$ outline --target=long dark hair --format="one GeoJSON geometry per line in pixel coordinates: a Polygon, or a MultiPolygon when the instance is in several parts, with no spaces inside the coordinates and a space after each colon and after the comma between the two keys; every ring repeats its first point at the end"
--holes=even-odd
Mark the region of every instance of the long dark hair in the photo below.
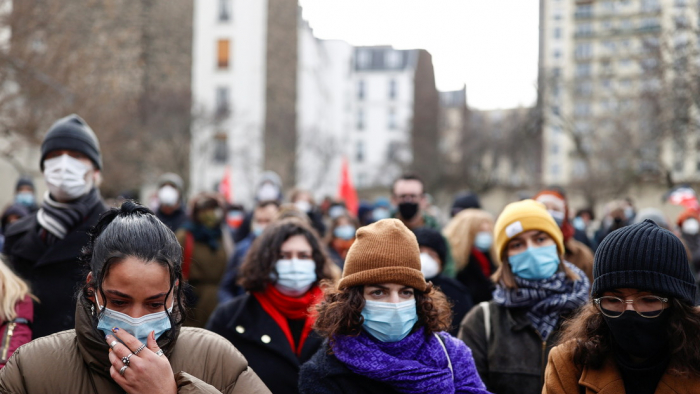
{"type": "MultiPolygon", "coordinates": [[[[559,343],[573,342],[575,347],[573,360],[579,367],[588,366],[594,369],[601,368],[606,358],[613,352],[613,341],[611,333],[601,313],[593,303],[589,303],[580,309],[576,316],[564,322],[559,343]]],[[[671,306],[663,313],[670,313],[666,333],[668,341],[668,348],[671,354],[669,369],[672,373],[679,375],[693,375],[700,376],[700,337],[698,333],[700,329],[700,308],[687,304],[676,299],[671,299],[671,306]]]]}
{"type": "Polygon", "coordinates": [[[331,279],[327,272],[326,266],[330,263],[328,257],[315,230],[301,220],[293,217],[276,221],[269,225],[253,243],[241,267],[238,283],[245,289],[252,292],[264,291],[267,285],[276,282],[271,275],[275,270],[275,264],[281,257],[281,247],[283,243],[293,236],[302,235],[312,248],[312,259],[316,265],[317,283],[323,279],[331,279]]]}
{"type": "MultiPolygon", "coordinates": [[[[82,259],[92,274],[91,279],[80,291],[85,305],[92,297],[96,297],[95,290],[99,289],[100,294],[106,299],[101,285],[109,273],[111,267],[129,257],[133,257],[147,263],[155,263],[167,268],[169,273],[170,285],[166,299],[173,293],[175,313],[170,314],[164,306],[173,326],[180,325],[184,321],[186,310],[184,304],[182,269],[182,249],[174,233],[154,215],[152,211],[136,202],[125,201],[120,208],[113,208],[103,214],[98,222],[89,232],[90,242],[82,249],[82,259]],[[174,285],[179,282],[179,286],[174,285]]],[[[103,313],[105,306],[104,304],[97,317],[103,313]]]]}

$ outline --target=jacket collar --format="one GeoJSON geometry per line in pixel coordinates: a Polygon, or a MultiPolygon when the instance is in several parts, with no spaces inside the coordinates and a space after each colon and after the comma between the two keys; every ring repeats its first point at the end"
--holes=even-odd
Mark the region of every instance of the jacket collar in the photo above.
{"type": "MultiPolygon", "coordinates": [[[[625,393],[624,382],[613,356],[608,356],[601,368],[595,369],[584,367],[579,381],[579,385],[589,388],[594,392],[600,394],[612,394],[625,393]]],[[[659,384],[656,389],[655,394],[676,394],[680,393],[691,392],[697,388],[700,383],[700,379],[675,376],[666,372],[662,377],[659,384]]]]}
{"type": "MultiPolygon", "coordinates": [[[[93,316],[93,312],[90,302],[83,303],[83,297],[79,294],[77,303],[75,319],[75,328],[79,350],[82,357],[90,370],[107,377],[111,377],[109,371],[111,366],[108,355],[109,353],[109,347],[105,340],[104,333],[97,329],[97,318],[93,316]]],[[[158,338],[157,342],[160,347],[165,353],[166,357],[170,357],[174,349],[180,328],[176,326],[158,338]]]]}

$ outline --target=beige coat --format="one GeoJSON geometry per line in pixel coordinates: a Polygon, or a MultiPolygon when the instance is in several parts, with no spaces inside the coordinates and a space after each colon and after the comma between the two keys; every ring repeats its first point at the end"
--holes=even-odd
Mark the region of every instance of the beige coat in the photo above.
{"type": "MultiPolygon", "coordinates": [[[[570,342],[556,347],[551,350],[545,373],[545,383],[542,394],[625,394],[624,382],[613,358],[609,357],[600,369],[594,369],[587,367],[580,367],[575,365],[573,359],[574,344],[570,342]]],[[[681,394],[700,393],[700,377],[681,377],[667,373],[662,376],[654,394],[681,394]]]]}
{"type": "MultiPolygon", "coordinates": [[[[109,376],[108,346],[102,333],[95,329],[88,309],[78,303],[76,314],[76,329],[65,331],[35,340],[19,348],[0,372],[0,393],[25,394],[65,393],[78,394],[86,393],[115,394],[125,392],[109,376]]],[[[181,329],[175,328],[158,339],[158,343],[165,353],[172,367],[180,394],[199,393],[271,393],[249,366],[246,360],[226,339],[206,330],[186,327],[181,329]],[[174,339],[165,338],[169,333],[174,339]]]]}

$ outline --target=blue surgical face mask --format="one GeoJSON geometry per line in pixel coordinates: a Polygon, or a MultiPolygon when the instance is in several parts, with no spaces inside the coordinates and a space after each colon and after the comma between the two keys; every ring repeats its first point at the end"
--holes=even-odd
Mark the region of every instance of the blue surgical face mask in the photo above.
{"type": "Polygon", "coordinates": [[[382,208],[375,208],[372,212],[372,219],[375,221],[386,219],[390,217],[390,213],[388,209],[382,208]]]}
{"type": "Polygon", "coordinates": [[[15,202],[26,207],[30,207],[34,204],[35,200],[35,199],[34,195],[30,192],[21,192],[15,195],[15,202]]]}
{"type": "MultiPolygon", "coordinates": [[[[105,307],[98,321],[97,328],[102,331],[105,335],[113,334],[112,328],[116,327],[127,332],[137,338],[141,343],[146,344],[148,335],[154,330],[155,336],[157,340],[160,336],[171,328],[171,322],[168,314],[164,311],[148,314],[138,318],[134,318],[126,314],[106,308],[105,307]]],[[[98,297],[96,296],[98,309],[103,309],[99,304],[98,297]]],[[[172,313],[173,305],[168,309],[168,313],[172,313]]]]}
{"type": "Polygon", "coordinates": [[[535,248],[531,247],[519,254],[508,257],[513,274],[521,278],[531,280],[539,280],[551,277],[558,269],[560,262],[560,258],[556,245],[535,248]]]}
{"type": "Polygon", "coordinates": [[[483,252],[488,251],[491,247],[493,243],[493,235],[489,232],[478,232],[475,237],[474,242],[474,246],[478,249],[483,252]]]}
{"type": "Polygon", "coordinates": [[[361,313],[364,319],[363,328],[374,337],[383,342],[396,342],[401,340],[409,334],[415,324],[418,320],[416,309],[416,301],[414,299],[397,303],[382,302],[367,300],[365,301],[365,305],[361,313]]]}
{"type": "Polygon", "coordinates": [[[334,230],[334,236],[341,239],[345,240],[349,240],[354,238],[355,236],[355,227],[351,225],[343,225],[336,227],[334,230]]]}
{"type": "Polygon", "coordinates": [[[252,231],[256,238],[257,237],[259,236],[264,232],[265,228],[265,227],[260,225],[254,224],[252,226],[252,231]]]}
{"type": "Polygon", "coordinates": [[[585,231],[586,229],[586,225],[584,220],[580,217],[577,217],[573,219],[572,223],[575,229],[579,230],[580,231],[585,231]]]}
{"type": "Polygon", "coordinates": [[[316,270],[316,263],[310,259],[281,259],[277,261],[275,265],[276,271],[276,277],[275,272],[271,273],[273,280],[276,279],[275,287],[284,294],[290,296],[299,296],[304,294],[317,279],[316,270]]]}

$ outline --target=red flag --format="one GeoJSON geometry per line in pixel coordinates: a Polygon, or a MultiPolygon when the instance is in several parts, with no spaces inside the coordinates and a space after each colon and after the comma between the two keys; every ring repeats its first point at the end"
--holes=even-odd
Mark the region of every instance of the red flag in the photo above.
{"type": "Polygon", "coordinates": [[[338,197],[344,201],[347,209],[350,214],[357,217],[359,204],[357,193],[350,176],[348,160],[344,157],[342,162],[341,173],[341,178],[338,193],[338,197]]]}
{"type": "Polygon", "coordinates": [[[230,167],[226,166],[224,174],[219,186],[219,193],[223,195],[227,203],[233,203],[233,184],[232,186],[230,167]]]}

